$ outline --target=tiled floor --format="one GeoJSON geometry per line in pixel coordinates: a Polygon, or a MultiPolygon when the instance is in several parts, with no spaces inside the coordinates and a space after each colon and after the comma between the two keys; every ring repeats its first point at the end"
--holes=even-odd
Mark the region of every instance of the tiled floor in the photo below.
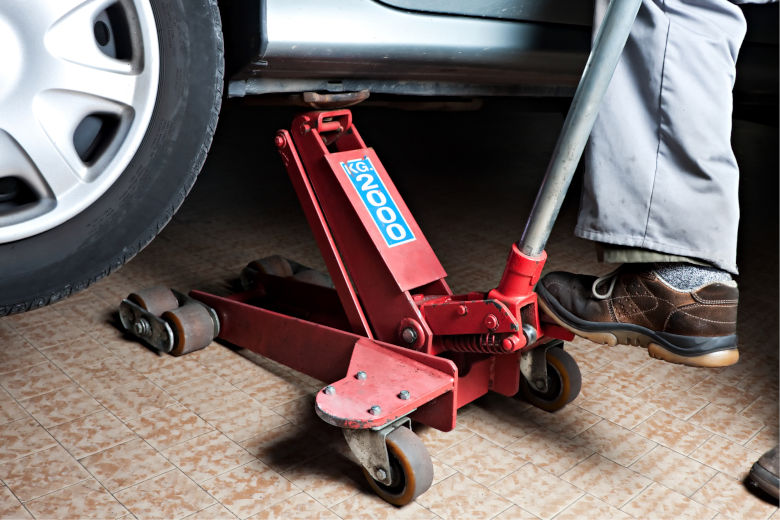
{"type": "MultiPolygon", "coordinates": [[[[416,429],[434,458],[434,486],[403,510],[385,504],[372,494],[338,433],[315,418],[311,399],[322,383],[254,355],[217,344],[183,358],[162,357],[121,336],[111,316],[120,300],[132,290],[159,283],[183,289],[198,287],[220,291],[248,260],[277,253],[322,269],[322,263],[270,145],[273,129],[284,124],[289,114],[277,113],[260,124],[261,110],[227,108],[205,175],[176,219],[151,246],[119,272],[54,307],[0,319],[0,518],[422,518],[572,519],[593,518],[780,519],[776,506],[750,493],[741,482],[753,462],[778,440],[777,246],[757,248],[765,236],[751,232],[757,208],[746,208],[747,229],[742,242],[741,362],[733,367],[711,370],[682,367],[651,359],[642,348],[607,348],[576,340],[567,347],[583,369],[583,393],[563,411],[549,415],[518,400],[489,395],[462,409],[456,430],[445,434],[422,426],[416,429]]],[[[535,130],[509,139],[518,120],[506,122],[495,108],[480,114],[401,114],[367,110],[355,117],[368,142],[375,145],[448,271],[455,290],[487,289],[496,283],[508,247],[526,214],[560,120],[556,114],[526,116],[520,122],[535,130]],[[471,129],[499,125],[476,143],[471,129]],[[506,159],[519,157],[524,163],[509,170],[506,159]]],[[[596,264],[590,245],[570,237],[574,207],[568,204],[549,246],[549,268],[604,272],[610,267],[596,264]]],[[[741,125],[734,143],[749,172],[754,149],[777,143],[776,128],[763,142],[753,126],[741,125]]],[[[762,224],[765,234],[776,237],[776,216],[762,224]]],[[[742,192],[762,191],[749,183],[742,192]]]]}

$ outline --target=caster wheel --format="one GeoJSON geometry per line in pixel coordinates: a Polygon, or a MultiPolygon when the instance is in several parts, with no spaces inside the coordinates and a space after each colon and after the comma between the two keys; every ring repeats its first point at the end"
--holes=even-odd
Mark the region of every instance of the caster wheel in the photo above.
{"type": "Polygon", "coordinates": [[[249,263],[242,271],[240,277],[240,282],[243,289],[248,290],[252,288],[255,284],[259,274],[264,274],[286,278],[294,275],[294,267],[292,262],[278,255],[255,260],[249,263]]]}
{"type": "Polygon", "coordinates": [[[392,480],[390,485],[377,481],[364,468],[364,474],[373,490],[385,501],[398,506],[402,506],[407,504],[423,493],[430,487],[433,477],[433,467],[430,456],[421,440],[409,429],[405,427],[400,427],[389,434],[386,439],[391,468],[392,480]]]}
{"type": "Polygon", "coordinates": [[[538,408],[551,412],[557,411],[576,398],[581,389],[581,374],[575,360],[561,348],[553,347],[546,350],[547,374],[547,392],[536,391],[523,376],[520,382],[520,396],[538,408]]]}
{"type": "Polygon", "coordinates": [[[126,298],[152,314],[159,316],[165,312],[179,308],[179,301],[171,290],[162,286],[155,286],[131,294],[126,298]]]}
{"type": "Polygon", "coordinates": [[[190,303],[176,309],[167,311],[162,314],[161,318],[169,324],[173,333],[174,341],[173,349],[169,352],[174,356],[178,356],[204,348],[209,345],[215,336],[215,324],[209,311],[202,305],[194,303],[190,303]]]}

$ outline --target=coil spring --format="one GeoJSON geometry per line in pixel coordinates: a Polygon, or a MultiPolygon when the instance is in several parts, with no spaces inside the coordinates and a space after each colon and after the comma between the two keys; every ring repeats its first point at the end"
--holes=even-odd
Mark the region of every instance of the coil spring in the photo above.
{"type": "Polygon", "coordinates": [[[507,352],[502,345],[503,341],[509,334],[474,334],[472,335],[453,335],[440,337],[442,344],[446,350],[457,352],[484,353],[489,353],[498,354],[507,352]]]}

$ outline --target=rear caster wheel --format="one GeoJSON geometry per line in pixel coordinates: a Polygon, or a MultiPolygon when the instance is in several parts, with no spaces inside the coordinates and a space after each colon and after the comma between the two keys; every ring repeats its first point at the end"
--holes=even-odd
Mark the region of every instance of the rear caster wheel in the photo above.
{"type": "Polygon", "coordinates": [[[525,378],[521,376],[520,387],[520,396],[538,408],[551,412],[557,411],[576,398],[581,389],[581,374],[575,360],[560,347],[552,347],[547,350],[545,355],[547,364],[547,391],[543,392],[534,389],[525,378]]]}
{"type": "Polygon", "coordinates": [[[179,308],[179,302],[176,296],[169,288],[162,286],[153,286],[131,294],[126,298],[152,314],[159,316],[165,312],[179,308]]]}
{"type": "Polygon", "coordinates": [[[374,479],[368,471],[364,469],[364,474],[370,486],[383,500],[398,506],[404,506],[426,491],[431,485],[433,477],[433,466],[427,450],[421,440],[409,429],[405,427],[399,427],[386,437],[392,480],[389,485],[374,479]]]}
{"type": "Polygon", "coordinates": [[[240,282],[243,289],[248,290],[255,286],[258,276],[262,274],[270,275],[285,278],[293,276],[294,272],[293,263],[287,259],[277,254],[272,256],[255,260],[249,263],[242,271],[240,277],[240,282]]]}
{"type": "Polygon", "coordinates": [[[173,356],[178,356],[204,348],[209,345],[217,334],[214,319],[205,306],[195,303],[189,303],[178,308],[164,312],[161,317],[170,327],[173,333],[173,348],[170,352],[173,356]]]}

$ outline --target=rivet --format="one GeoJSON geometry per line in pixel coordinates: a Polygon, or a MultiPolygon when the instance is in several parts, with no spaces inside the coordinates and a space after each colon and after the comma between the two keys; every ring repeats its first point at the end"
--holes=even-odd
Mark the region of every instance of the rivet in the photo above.
{"type": "Polygon", "coordinates": [[[361,381],[363,381],[367,379],[367,373],[364,371],[359,371],[355,374],[355,378],[361,381]]]}
{"type": "Polygon", "coordinates": [[[326,395],[334,395],[336,392],[335,388],[331,385],[329,385],[325,387],[323,391],[326,395]]]}
{"type": "Polygon", "coordinates": [[[402,400],[409,400],[410,398],[410,392],[407,390],[402,390],[398,395],[398,397],[402,400]]]}
{"type": "Polygon", "coordinates": [[[369,413],[373,415],[379,415],[381,412],[381,407],[377,405],[373,405],[369,410],[369,413]]]}

